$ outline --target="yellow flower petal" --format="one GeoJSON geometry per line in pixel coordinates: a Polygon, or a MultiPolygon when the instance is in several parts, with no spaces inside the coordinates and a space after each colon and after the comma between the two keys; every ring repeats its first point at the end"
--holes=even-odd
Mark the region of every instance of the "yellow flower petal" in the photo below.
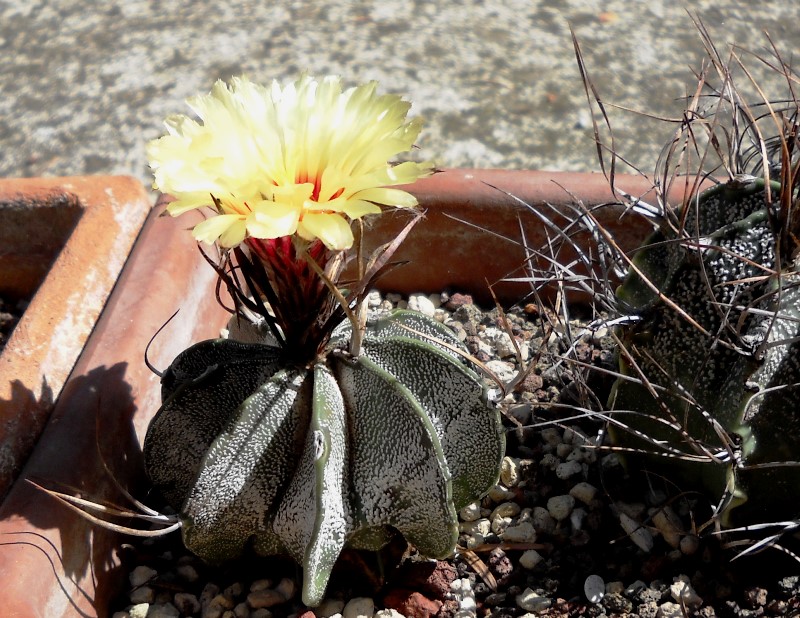
{"type": "Polygon", "coordinates": [[[297,233],[307,240],[317,237],[330,247],[346,248],[352,232],[343,232],[351,219],[379,212],[377,204],[409,207],[417,203],[407,193],[383,187],[411,182],[430,173],[431,164],[407,162],[392,167],[389,160],[411,148],[421,129],[420,119],[406,119],[411,104],[394,94],[378,95],[376,81],[345,90],[339,77],[331,76],[318,79],[305,75],[283,87],[275,81],[268,88],[236,77],[227,84],[219,80],[207,95],[195,97],[188,102],[197,118],[180,115],[170,116],[165,123],[167,134],[149,143],[146,151],[154,174],[154,187],[178,198],[167,210],[172,216],[213,203],[212,195],[223,204],[219,216],[236,215],[236,224],[208,223],[200,227],[204,240],[216,236],[225,247],[247,235],[270,239],[282,232],[297,233]],[[266,202],[282,205],[280,209],[266,210],[266,202]]]}
{"type": "Polygon", "coordinates": [[[399,207],[413,207],[418,205],[418,201],[414,196],[407,192],[399,189],[385,188],[371,188],[360,191],[354,196],[361,200],[364,200],[381,204],[399,207]]]}
{"type": "Polygon", "coordinates": [[[263,239],[276,238],[291,235],[296,232],[300,214],[300,209],[288,204],[283,204],[265,201],[255,205],[253,213],[247,221],[247,230],[250,236],[263,239]]]}
{"type": "Polygon", "coordinates": [[[205,220],[197,225],[193,228],[193,235],[197,240],[211,244],[218,241],[223,247],[232,247],[241,243],[245,236],[245,223],[242,217],[238,215],[218,215],[205,220]]]}
{"type": "Polygon", "coordinates": [[[336,214],[314,213],[306,213],[298,228],[298,234],[303,238],[310,241],[319,238],[329,249],[340,250],[349,248],[353,242],[353,234],[349,224],[342,216],[336,214]]]}

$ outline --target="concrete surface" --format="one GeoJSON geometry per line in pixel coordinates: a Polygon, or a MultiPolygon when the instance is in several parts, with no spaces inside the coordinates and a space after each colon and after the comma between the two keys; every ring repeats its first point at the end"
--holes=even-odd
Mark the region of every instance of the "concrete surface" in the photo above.
{"type": "MultiPolygon", "coordinates": [[[[339,73],[350,83],[377,78],[385,90],[402,93],[414,102],[413,112],[427,118],[420,142],[421,155],[445,166],[549,169],[585,171],[598,169],[585,96],[573,52],[569,26],[575,29],[593,76],[606,102],[673,117],[682,110],[679,98],[695,85],[688,66],[697,66],[702,54],[701,41],[686,11],[699,14],[723,49],[729,41],[759,51],[767,42],[762,32],[765,28],[788,57],[799,38],[800,3],[783,0],[698,0],[690,3],[628,0],[492,0],[358,0],[333,2],[170,0],[0,0],[0,177],[130,173],[150,185],[143,144],[162,133],[162,120],[169,113],[186,112],[185,97],[209,90],[215,79],[245,73],[253,80],[290,79],[303,69],[315,74],[339,73]]],[[[670,128],[618,110],[613,113],[620,151],[647,171],[652,170],[658,150],[670,134],[670,128]]]]}

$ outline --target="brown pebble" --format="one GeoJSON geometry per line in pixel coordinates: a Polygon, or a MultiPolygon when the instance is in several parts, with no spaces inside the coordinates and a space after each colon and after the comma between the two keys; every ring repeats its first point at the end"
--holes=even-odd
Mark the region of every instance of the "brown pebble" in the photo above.
{"type": "Polygon", "coordinates": [[[444,604],[440,601],[430,599],[418,592],[400,588],[396,588],[384,596],[384,605],[390,609],[394,609],[407,618],[430,618],[438,613],[444,604]]]}
{"type": "Polygon", "coordinates": [[[267,608],[275,606],[286,602],[287,599],[278,591],[271,589],[252,591],[247,597],[247,602],[250,607],[254,609],[267,608]]]}

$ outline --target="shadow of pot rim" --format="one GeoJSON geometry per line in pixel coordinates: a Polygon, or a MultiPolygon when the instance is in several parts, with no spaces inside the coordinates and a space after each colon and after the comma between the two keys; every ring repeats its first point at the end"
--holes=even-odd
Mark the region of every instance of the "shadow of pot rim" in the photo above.
{"type": "MultiPolygon", "coordinates": [[[[122,500],[101,461],[110,463],[110,471],[123,485],[134,486],[142,480],[138,449],[150,420],[160,405],[160,380],[145,367],[144,350],[155,333],[177,309],[179,313],[153,341],[147,356],[155,367],[165,368],[180,351],[198,341],[216,336],[229,315],[217,304],[214,293],[216,275],[201,256],[187,230],[193,222],[187,218],[158,218],[168,198],[163,195],[144,225],[141,234],[26,467],[0,507],[0,571],[6,615],[60,617],[101,615],[124,578],[116,551],[123,538],[93,525],[24,481],[32,478],[70,485],[91,498],[118,502],[122,500]]],[[[508,275],[509,265],[517,267],[525,252],[510,240],[491,245],[492,234],[478,231],[479,226],[513,240],[521,225],[533,228],[528,242],[535,247],[545,238],[540,221],[520,200],[534,208],[565,207],[579,199],[589,208],[613,201],[606,179],[600,174],[494,170],[448,170],[406,187],[417,196],[427,218],[414,228],[396,258],[412,262],[391,272],[377,285],[382,291],[434,293],[446,289],[473,293],[480,302],[490,298],[485,286],[508,275]],[[453,267],[443,268],[442,253],[453,267]]],[[[608,209],[608,219],[624,238],[623,246],[632,248],[649,234],[651,227],[631,218],[619,224],[620,209],[608,209]]],[[[400,212],[379,217],[367,229],[372,247],[392,239],[408,215],[400,212]]],[[[643,178],[619,176],[616,184],[633,195],[645,195],[651,187],[643,178]]],[[[503,303],[516,301],[529,287],[518,284],[496,289],[503,303]]]]}

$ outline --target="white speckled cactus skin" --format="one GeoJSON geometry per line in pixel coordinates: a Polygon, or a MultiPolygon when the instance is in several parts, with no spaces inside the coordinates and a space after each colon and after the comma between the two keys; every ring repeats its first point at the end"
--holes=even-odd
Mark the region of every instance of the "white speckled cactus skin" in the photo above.
{"type": "Polygon", "coordinates": [[[450,330],[424,315],[408,311],[399,311],[368,322],[360,354],[354,358],[345,353],[352,329],[347,321],[335,330],[325,354],[309,368],[283,367],[280,349],[265,343],[243,343],[227,339],[201,342],[180,354],[163,377],[163,405],[149,427],[144,446],[145,464],[152,481],[182,516],[185,546],[207,560],[216,562],[235,558],[249,546],[262,555],[287,553],[304,567],[303,602],[312,607],[322,600],[333,564],[344,546],[376,550],[388,541],[394,527],[425,556],[442,558],[453,552],[457,538],[457,510],[483,495],[497,482],[505,441],[498,411],[489,403],[484,383],[449,346],[462,347],[450,330]]]}
{"type": "MultiPolygon", "coordinates": [[[[614,410],[631,410],[665,418],[666,407],[689,436],[717,454],[724,453],[722,439],[703,412],[715,419],[736,446],[741,465],[720,461],[689,465],[670,460],[659,469],[685,487],[700,478],[716,501],[728,490],[734,498],[722,513],[724,523],[743,523],[798,516],[796,496],[800,486],[800,467],[754,467],[758,464],[800,460],[800,321],[800,260],[794,247],[777,247],[776,209],[767,205],[764,180],[746,179],[711,188],[689,204],[682,240],[667,227],[653,235],[635,257],[634,263],[657,288],[707,331],[703,332],[656,295],[634,271],[616,293],[623,309],[641,320],[621,329],[622,341],[652,386],[665,387],[660,406],[645,386],[619,378],[610,398],[614,410]]],[[[679,432],[638,416],[620,413],[619,419],[634,429],[671,444],[689,455],[697,454],[679,432]]],[[[627,435],[618,436],[630,447],[654,448],[627,435]]],[[[624,374],[636,376],[631,364],[621,357],[621,367],[624,374]]],[[[780,184],[773,182],[770,188],[775,201],[780,194],[780,184]]]]}

